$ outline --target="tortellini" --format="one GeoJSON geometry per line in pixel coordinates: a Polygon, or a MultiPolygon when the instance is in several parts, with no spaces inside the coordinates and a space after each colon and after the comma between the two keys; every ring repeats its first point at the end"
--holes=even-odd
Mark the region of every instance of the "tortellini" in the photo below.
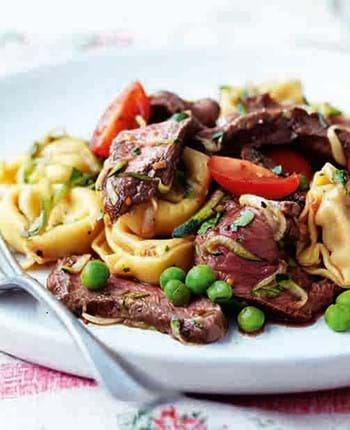
{"type": "Polygon", "coordinates": [[[210,182],[210,173],[207,165],[208,161],[208,157],[204,154],[191,148],[185,147],[182,157],[182,161],[186,170],[186,191],[177,195],[176,190],[172,189],[169,193],[161,198],[135,206],[131,212],[122,216],[123,223],[134,233],[142,237],[147,238],[170,235],[177,226],[183,223],[188,219],[201,207],[205,200],[208,190],[210,182]]]}
{"type": "Polygon", "coordinates": [[[245,96],[252,96],[267,93],[277,102],[283,105],[294,104],[305,104],[302,86],[300,80],[287,80],[289,81],[271,82],[266,82],[259,85],[253,85],[249,84],[245,87],[222,86],[220,90],[220,103],[222,116],[225,116],[239,111],[239,106],[245,96]]]}
{"type": "Polygon", "coordinates": [[[17,182],[17,178],[18,172],[22,167],[25,162],[26,162],[27,158],[26,156],[22,156],[13,161],[8,163],[4,162],[0,162],[0,184],[3,185],[9,185],[14,184],[17,182]]]}
{"type": "Polygon", "coordinates": [[[175,265],[186,270],[190,268],[193,262],[193,241],[189,239],[144,239],[132,233],[128,228],[122,216],[115,224],[109,225],[107,218],[105,229],[94,241],[92,245],[93,250],[107,263],[111,273],[122,276],[134,277],[141,281],[158,284],[160,275],[164,269],[170,266],[175,265]]]}
{"type": "Polygon", "coordinates": [[[201,207],[206,197],[210,182],[210,173],[207,165],[208,157],[204,154],[186,147],[183,153],[182,159],[186,172],[186,189],[177,190],[175,185],[169,193],[157,199],[136,206],[130,213],[122,215],[113,225],[105,215],[105,229],[95,240],[92,245],[93,250],[107,263],[112,273],[122,276],[134,277],[141,281],[158,284],[160,275],[165,268],[175,265],[186,270],[190,267],[193,261],[193,240],[185,238],[181,239],[154,239],[158,236],[170,236],[173,229],[187,220],[201,207]]]}
{"type": "Polygon", "coordinates": [[[32,151],[17,173],[17,183],[38,183],[44,178],[51,183],[63,183],[69,180],[73,168],[82,173],[96,177],[101,169],[100,163],[90,150],[87,142],[81,139],[62,134],[63,135],[47,135],[42,142],[34,144],[32,151]]]}
{"type": "Polygon", "coordinates": [[[349,184],[346,171],[338,170],[328,162],[320,171],[316,173],[306,199],[306,204],[300,218],[301,227],[301,236],[297,246],[297,257],[300,264],[310,273],[328,278],[340,286],[350,288],[350,203],[349,184]]]}
{"type": "Polygon", "coordinates": [[[49,261],[54,261],[61,257],[86,253],[90,251],[92,241],[103,227],[101,196],[93,190],[79,187],[71,189],[54,205],[54,197],[60,185],[41,184],[19,184],[11,186],[0,203],[0,231],[8,243],[17,251],[27,256],[26,268],[35,263],[42,264],[49,261]],[[36,226],[37,231],[33,233],[33,226],[36,226]],[[49,202],[46,207],[44,202],[49,202]]]}

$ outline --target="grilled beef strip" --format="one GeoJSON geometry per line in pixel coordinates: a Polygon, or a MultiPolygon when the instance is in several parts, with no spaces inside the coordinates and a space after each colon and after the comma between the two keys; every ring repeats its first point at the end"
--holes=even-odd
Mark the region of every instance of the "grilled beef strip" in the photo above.
{"type": "MultiPolygon", "coordinates": [[[[203,235],[198,235],[196,239],[196,264],[207,264],[214,268],[218,278],[225,280],[233,285],[234,295],[251,303],[256,304],[265,309],[267,313],[279,319],[294,322],[306,322],[311,320],[322,310],[332,302],[338,290],[338,286],[327,280],[322,280],[308,274],[294,262],[293,267],[287,265],[289,250],[281,247],[282,243],[275,242],[273,229],[267,221],[262,209],[247,206],[243,208],[234,202],[229,202],[226,206],[225,214],[217,226],[203,235]],[[302,307],[296,297],[287,289],[278,290],[275,297],[253,291],[254,287],[269,276],[274,276],[283,263],[286,273],[307,293],[308,299],[302,307]],[[253,261],[242,257],[233,252],[226,246],[218,245],[214,253],[207,250],[208,240],[215,240],[219,236],[235,240],[259,260],[253,261]],[[239,216],[248,210],[254,214],[254,218],[247,226],[232,230],[232,225],[239,216]]],[[[295,218],[301,209],[293,202],[280,202],[280,208],[287,218],[288,227],[284,241],[290,238],[295,241],[298,230],[296,229],[295,218]]]]}
{"type": "Polygon", "coordinates": [[[162,290],[158,287],[111,275],[105,288],[98,291],[90,291],[81,284],[79,273],[68,273],[61,269],[67,264],[71,266],[78,257],[73,256],[59,261],[49,276],[47,283],[48,289],[77,316],[81,317],[83,312],[100,317],[117,319],[119,323],[138,327],[153,328],[163,333],[167,333],[184,342],[199,343],[209,343],[217,341],[223,338],[227,330],[227,322],[219,306],[214,304],[206,298],[196,298],[186,307],[176,307],[169,301],[162,290]]]}
{"type": "Polygon", "coordinates": [[[101,183],[103,191],[105,209],[113,222],[122,214],[128,211],[133,205],[147,201],[157,194],[160,185],[169,188],[173,180],[177,165],[180,159],[186,138],[191,130],[192,119],[190,114],[183,113],[179,118],[175,116],[164,122],[129,131],[124,131],[118,134],[111,147],[110,156],[106,162],[103,170],[101,183]],[[120,163],[124,163],[119,170],[115,172],[120,163]]]}
{"type": "MultiPolygon", "coordinates": [[[[246,114],[240,115],[235,114],[223,121],[222,125],[213,128],[199,127],[195,137],[196,141],[202,143],[208,152],[219,152],[225,155],[238,156],[242,150],[247,145],[256,149],[265,146],[296,144],[302,153],[313,163],[319,164],[333,159],[331,148],[327,135],[327,129],[333,124],[318,113],[309,113],[303,108],[296,106],[281,106],[270,98],[266,93],[259,96],[247,98],[243,103],[246,114]]],[[[347,168],[350,169],[350,132],[345,130],[337,130],[337,135],[343,146],[347,163],[347,168]]]]}
{"type": "Polygon", "coordinates": [[[209,127],[214,127],[219,116],[220,112],[220,106],[215,100],[208,98],[200,99],[194,102],[184,100],[174,93],[167,91],[160,91],[150,95],[151,112],[150,123],[156,123],[164,121],[176,113],[181,112],[186,110],[190,110],[195,118],[204,126],[209,127]]]}

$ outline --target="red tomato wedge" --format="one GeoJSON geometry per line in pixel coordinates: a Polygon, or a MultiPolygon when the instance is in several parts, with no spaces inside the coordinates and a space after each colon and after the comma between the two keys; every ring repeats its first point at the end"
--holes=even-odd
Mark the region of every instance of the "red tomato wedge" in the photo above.
{"type": "Polygon", "coordinates": [[[311,167],[301,154],[291,149],[287,148],[275,148],[265,151],[264,153],[267,157],[271,159],[277,165],[281,165],[283,172],[288,174],[297,173],[306,176],[310,181],[313,175],[311,167]]]}
{"type": "Polygon", "coordinates": [[[113,100],[101,117],[93,134],[91,142],[91,149],[95,155],[106,158],[109,156],[109,150],[112,142],[119,132],[123,130],[136,128],[139,126],[136,120],[136,116],[142,116],[147,123],[150,115],[150,102],[141,83],[136,81],[127,86],[121,94],[113,100]]]}
{"type": "Polygon", "coordinates": [[[216,156],[212,156],[209,160],[208,165],[212,176],[219,185],[234,194],[239,195],[248,193],[271,199],[275,199],[282,198],[296,191],[299,185],[300,179],[298,175],[294,174],[285,178],[277,176],[271,171],[248,161],[226,157],[216,156]]]}

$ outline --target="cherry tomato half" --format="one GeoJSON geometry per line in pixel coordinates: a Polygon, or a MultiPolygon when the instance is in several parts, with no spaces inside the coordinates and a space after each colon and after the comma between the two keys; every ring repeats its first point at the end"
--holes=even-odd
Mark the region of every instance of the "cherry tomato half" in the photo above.
{"type": "Polygon", "coordinates": [[[271,159],[276,165],[281,165],[283,172],[288,174],[297,173],[306,176],[310,181],[312,178],[312,171],[311,167],[301,154],[291,149],[287,148],[275,148],[265,151],[264,153],[267,157],[271,159]]]}
{"type": "Polygon", "coordinates": [[[276,199],[284,197],[296,191],[300,183],[300,179],[298,175],[294,174],[286,178],[277,176],[271,171],[248,161],[226,157],[216,156],[212,156],[209,161],[208,164],[212,177],[225,189],[237,195],[249,193],[271,199],[276,199]]]}
{"type": "Polygon", "coordinates": [[[150,112],[150,102],[141,83],[136,81],[127,86],[121,94],[113,100],[101,117],[93,134],[91,142],[91,150],[98,156],[106,158],[109,156],[109,150],[112,142],[119,132],[123,130],[137,128],[138,126],[136,119],[138,115],[143,117],[146,122],[149,120],[150,112]]]}

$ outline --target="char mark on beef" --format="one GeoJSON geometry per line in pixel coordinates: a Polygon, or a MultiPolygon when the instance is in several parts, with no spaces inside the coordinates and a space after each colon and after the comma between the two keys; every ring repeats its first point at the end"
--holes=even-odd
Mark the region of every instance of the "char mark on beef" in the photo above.
{"type": "Polygon", "coordinates": [[[133,130],[121,132],[114,141],[111,148],[110,156],[106,162],[101,177],[101,183],[103,191],[105,209],[113,222],[121,215],[129,210],[133,205],[147,201],[156,195],[159,190],[170,188],[173,180],[177,165],[181,156],[185,141],[191,129],[192,118],[190,114],[182,113],[164,122],[133,130]]]}
{"type": "MultiPolygon", "coordinates": [[[[110,276],[107,286],[103,290],[97,291],[88,290],[81,283],[79,273],[66,273],[62,269],[69,259],[62,259],[51,273],[48,279],[48,289],[76,315],[80,318],[83,312],[98,317],[115,319],[120,323],[136,327],[153,328],[161,332],[170,334],[177,339],[184,342],[201,343],[209,343],[217,341],[223,338],[227,330],[227,324],[224,316],[219,306],[214,304],[206,298],[195,298],[188,307],[176,307],[168,299],[160,288],[151,285],[114,276],[110,276]]],[[[70,264],[78,257],[69,257],[70,264]]]]}
{"type": "Polygon", "coordinates": [[[262,205],[260,209],[255,205],[240,207],[236,202],[228,202],[226,207],[225,213],[218,225],[202,235],[198,235],[196,239],[196,264],[208,264],[214,268],[218,277],[232,284],[235,296],[264,308],[268,314],[287,321],[300,322],[310,321],[333,300],[338,288],[331,282],[309,275],[300,268],[293,259],[293,265],[289,264],[290,253],[294,255],[292,249],[284,249],[289,237],[295,241],[298,231],[295,227],[295,220],[301,209],[293,202],[275,202],[286,219],[285,230],[281,243],[276,237],[277,225],[273,228],[265,210],[270,210],[262,205]],[[306,292],[307,298],[302,304],[294,292],[286,288],[280,288],[276,281],[277,273],[282,274],[296,283],[306,292]],[[237,220],[248,219],[244,215],[248,210],[251,214],[247,225],[237,226],[237,220]],[[216,249],[207,245],[217,243],[216,249]]]}
{"type": "Polygon", "coordinates": [[[200,99],[194,102],[190,102],[182,99],[177,94],[167,91],[160,91],[150,96],[151,112],[150,122],[153,123],[164,121],[173,115],[173,114],[187,110],[191,111],[195,119],[200,122],[203,126],[210,127],[214,127],[219,116],[220,112],[220,106],[215,100],[208,98],[200,99]]]}

